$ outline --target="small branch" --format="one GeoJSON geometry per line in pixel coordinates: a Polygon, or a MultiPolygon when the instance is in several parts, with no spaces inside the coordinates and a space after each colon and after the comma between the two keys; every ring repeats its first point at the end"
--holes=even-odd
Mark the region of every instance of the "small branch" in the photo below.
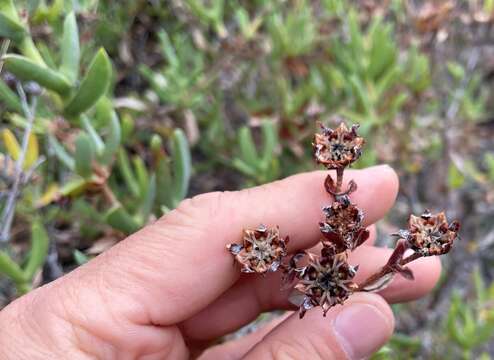
{"type": "MultiPolygon", "coordinates": [[[[380,271],[374,274],[369,277],[361,284],[359,284],[359,289],[363,289],[368,286],[383,278],[389,274],[394,273],[399,273],[393,267],[388,264],[382,267],[380,271]]],[[[414,253],[403,259],[399,262],[399,266],[402,267],[413,261],[423,256],[417,253],[414,253]]]]}
{"type": "Polygon", "coordinates": [[[15,165],[12,187],[9,192],[1,218],[0,227],[0,243],[4,243],[8,241],[10,237],[10,231],[14,217],[17,198],[24,177],[23,166],[29,142],[29,139],[34,121],[34,115],[37,104],[37,98],[35,95],[32,99],[31,104],[29,107],[26,95],[21,83],[17,82],[16,87],[21,100],[22,107],[27,120],[22,141],[21,151],[15,165]]]}
{"type": "Polygon", "coordinates": [[[119,202],[116,197],[112,190],[105,181],[105,183],[101,186],[101,190],[103,195],[109,203],[113,206],[119,203],[119,202]]]}

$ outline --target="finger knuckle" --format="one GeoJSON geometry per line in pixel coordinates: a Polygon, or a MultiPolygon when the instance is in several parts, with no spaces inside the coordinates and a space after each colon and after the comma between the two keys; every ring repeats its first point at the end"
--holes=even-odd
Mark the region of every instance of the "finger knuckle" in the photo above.
{"type": "Polygon", "coordinates": [[[189,199],[184,200],[179,204],[177,208],[164,217],[167,224],[171,224],[183,226],[193,226],[197,224],[199,219],[208,219],[213,220],[219,217],[224,205],[228,203],[228,199],[230,196],[230,192],[213,192],[204,194],[197,195],[189,199]]]}

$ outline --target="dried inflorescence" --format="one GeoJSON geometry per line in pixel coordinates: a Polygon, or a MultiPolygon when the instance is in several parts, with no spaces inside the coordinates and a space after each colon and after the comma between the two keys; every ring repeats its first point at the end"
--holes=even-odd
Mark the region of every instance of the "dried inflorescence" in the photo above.
{"type": "Polygon", "coordinates": [[[433,216],[428,210],[420,216],[411,215],[407,229],[401,230],[396,235],[398,239],[393,253],[380,270],[359,284],[353,281],[359,266],[353,266],[348,263],[348,254],[364,243],[369,238],[369,231],[363,226],[364,212],[351,202],[350,195],[357,190],[357,185],[353,180],[349,181],[347,187],[343,189],[343,171],[360,157],[365,140],[358,134],[358,125],[353,125],[350,129],[342,122],[335,130],[321,124],[322,132],[315,135],[313,143],[313,150],[315,161],[330,170],[336,170],[336,179],[328,173],[323,185],[326,191],[334,199],[331,204],[323,208],[324,220],[318,224],[322,235],[320,256],[302,251],[292,256],[287,263],[283,263],[283,258],[287,255],[286,244],[289,238],[281,239],[278,228],[271,229],[261,226],[255,230],[245,230],[243,244],[229,244],[228,249],[242,266],[242,272],[254,272],[263,274],[269,271],[283,270],[283,284],[290,287],[295,281],[294,292],[291,297],[299,307],[302,318],[308,309],[318,306],[322,307],[324,316],[334,305],[341,304],[355,291],[379,291],[386,287],[398,273],[407,279],[413,280],[414,276],[407,264],[423,256],[441,255],[449,252],[453,244],[458,237],[459,225],[458,221],[448,222],[443,211],[433,216]]]}
{"type": "Polygon", "coordinates": [[[321,134],[315,134],[313,145],[314,156],[317,163],[324,165],[328,169],[334,169],[343,168],[355,162],[360,157],[362,148],[365,142],[363,138],[358,136],[357,133],[358,125],[353,125],[350,130],[347,127],[344,123],[341,123],[338,128],[333,130],[321,124],[322,132],[321,134]]]}
{"type": "Polygon", "coordinates": [[[300,309],[300,318],[304,316],[306,311],[316,306],[322,306],[324,317],[330,308],[337,304],[341,304],[359,287],[353,281],[357,268],[353,267],[348,264],[344,255],[333,256],[329,257],[323,254],[319,257],[309,253],[309,264],[300,269],[297,274],[299,281],[295,288],[304,295],[300,309]]]}
{"type": "Polygon", "coordinates": [[[242,244],[231,244],[227,245],[227,249],[234,255],[236,260],[242,266],[241,271],[245,273],[259,273],[263,274],[267,272],[274,272],[278,269],[284,256],[286,256],[286,245],[289,241],[289,237],[282,238],[278,227],[273,228],[269,228],[261,224],[257,229],[253,230],[246,229],[244,231],[242,244]]]}
{"type": "Polygon", "coordinates": [[[324,237],[323,246],[329,250],[335,255],[349,250],[351,251],[362,244],[369,236],[369,232],[363,226],[364,215],[362,210],[358,208],[353,204],[346,202],[335,201],[330,205],[322,209],[325,215],[325,221],[319,223],[321,232],[324,237]]]}
{"type": "Polygon", "coordinates": [[[453,221],[449,225],[444,211],[433,215],[427,210],[420,216],[411,215],[409,221],[407,230],[400,232],[401,236],[409,243],[411,248],[423,256],[441,255],[449,252],[454,242],[457,238],[460,225],[458,221],[453,221]]]}

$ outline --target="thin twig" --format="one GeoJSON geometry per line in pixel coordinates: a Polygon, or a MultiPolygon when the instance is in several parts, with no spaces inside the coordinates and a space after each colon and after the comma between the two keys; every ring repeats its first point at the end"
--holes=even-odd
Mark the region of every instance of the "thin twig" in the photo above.
{"type": "Polygon", "coordinates": [[[479,51],[473,50],[468,60],[466,66],[466,74],[462,80],[460,85],[453,95],[453,99],[448,108],[446,114],[446,118],[449,120],[453,120],[456,116],[460,108],[461,101],[465,94],[469,82],[471,78],[468,74],[473,72],[473,71],[476,66],[480,56],[479,51]]]}
{"type": "MultiPolygon", "coordinates": [[[[0,49],[0,59],[4,58],[3,57],[7,52],[10,45],[10,41],[11,40],[7,39],[2,43],[2,45],[0,49]]],[[[1,74],[1,70],[2,72],[4,62],[0,60],[0,72],[1,74]]]]}
{"type": "Polygon", "coordinates": [[[23,167],[25,158],[34,121],[34,115],[37,103],[37,97],[33,95],[30,106],[29,106],[25,92],[20,82],[17,82],[16,87],[21,100],[22,108],[27,120],[22,141],[21,151],[15,165],[14,174],[14,180],[2,214],[0,225],[0,242],[7,242],[10,237],[10,231],[14,217],[16,204],[17,199],[20,187],[22,183],[23,175],[23,167]]]}

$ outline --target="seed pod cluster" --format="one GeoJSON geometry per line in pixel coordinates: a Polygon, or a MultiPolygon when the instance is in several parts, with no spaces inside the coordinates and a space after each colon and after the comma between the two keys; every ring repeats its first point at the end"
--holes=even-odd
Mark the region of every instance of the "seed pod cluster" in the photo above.
{"type": "Polygon", "coordinates": [[[242,244],[228,244],[227,248],[241,266],[242,273],[257,273],[264,274],[268,272],[273,272],[277,271],[281,264],[283,258],[287,255],[286,250],[286,244],[290,241],[288,237],[282,238],[278,227],[273,228],[269,228],[262,224],[257,229],[253,230],[246,229],[244,231],[242,244]]]}
{"type": "Polygon", "coordinates": [[[320,241],[321,249],[319,255],[301,251],[291,256],[286,262],[282,260],[287,257],[286,245],[289,237],[282,239],[278,228],[268,228],[262,225],[255,230],[244,230],[243,244],[231,244],[226,247],[242,266],[241,271],[247,273],[267,273],[282,269],[284,287],[294,286],[294,293],[291,297],[299,308],[301,319],[309,309],[321,306],[324,317],[329,309],[338,304],[343,304],[355,291],[379,291],[386,287],[398,273],[407,279],[414,280],[413,272],[406,264],[421,257],[446,254],[451,248],[458,235],[460,226],[458,221],[448,222],[443,211],[434,215],[427,211],[419,216],[411,215],[407,228],[393,235],[398,238],[394,251],[380,270],[358,285],[354,280],[359,267],[348,264],[348,255],[369,238],[369,232],[364,226],[364,211],[351,201],[350,195],[357,190],[357,185],[352,179],[344,186],[343,181],[344,171],[360,158],[365,141],[358,133],[358,124],[348,128],[343,122],[335,130],[321,124],[321,132],[316,134],[313,141],[313,154],[316,162],[335,172],[336,177],[332,174],[328,174],[323,185],[326,191],[334,201],[322,209],[324,218],[318,225],[322,236],[320,241]],[[407,255],[407,251],[411,249],[412,253],[407,255]]]}

